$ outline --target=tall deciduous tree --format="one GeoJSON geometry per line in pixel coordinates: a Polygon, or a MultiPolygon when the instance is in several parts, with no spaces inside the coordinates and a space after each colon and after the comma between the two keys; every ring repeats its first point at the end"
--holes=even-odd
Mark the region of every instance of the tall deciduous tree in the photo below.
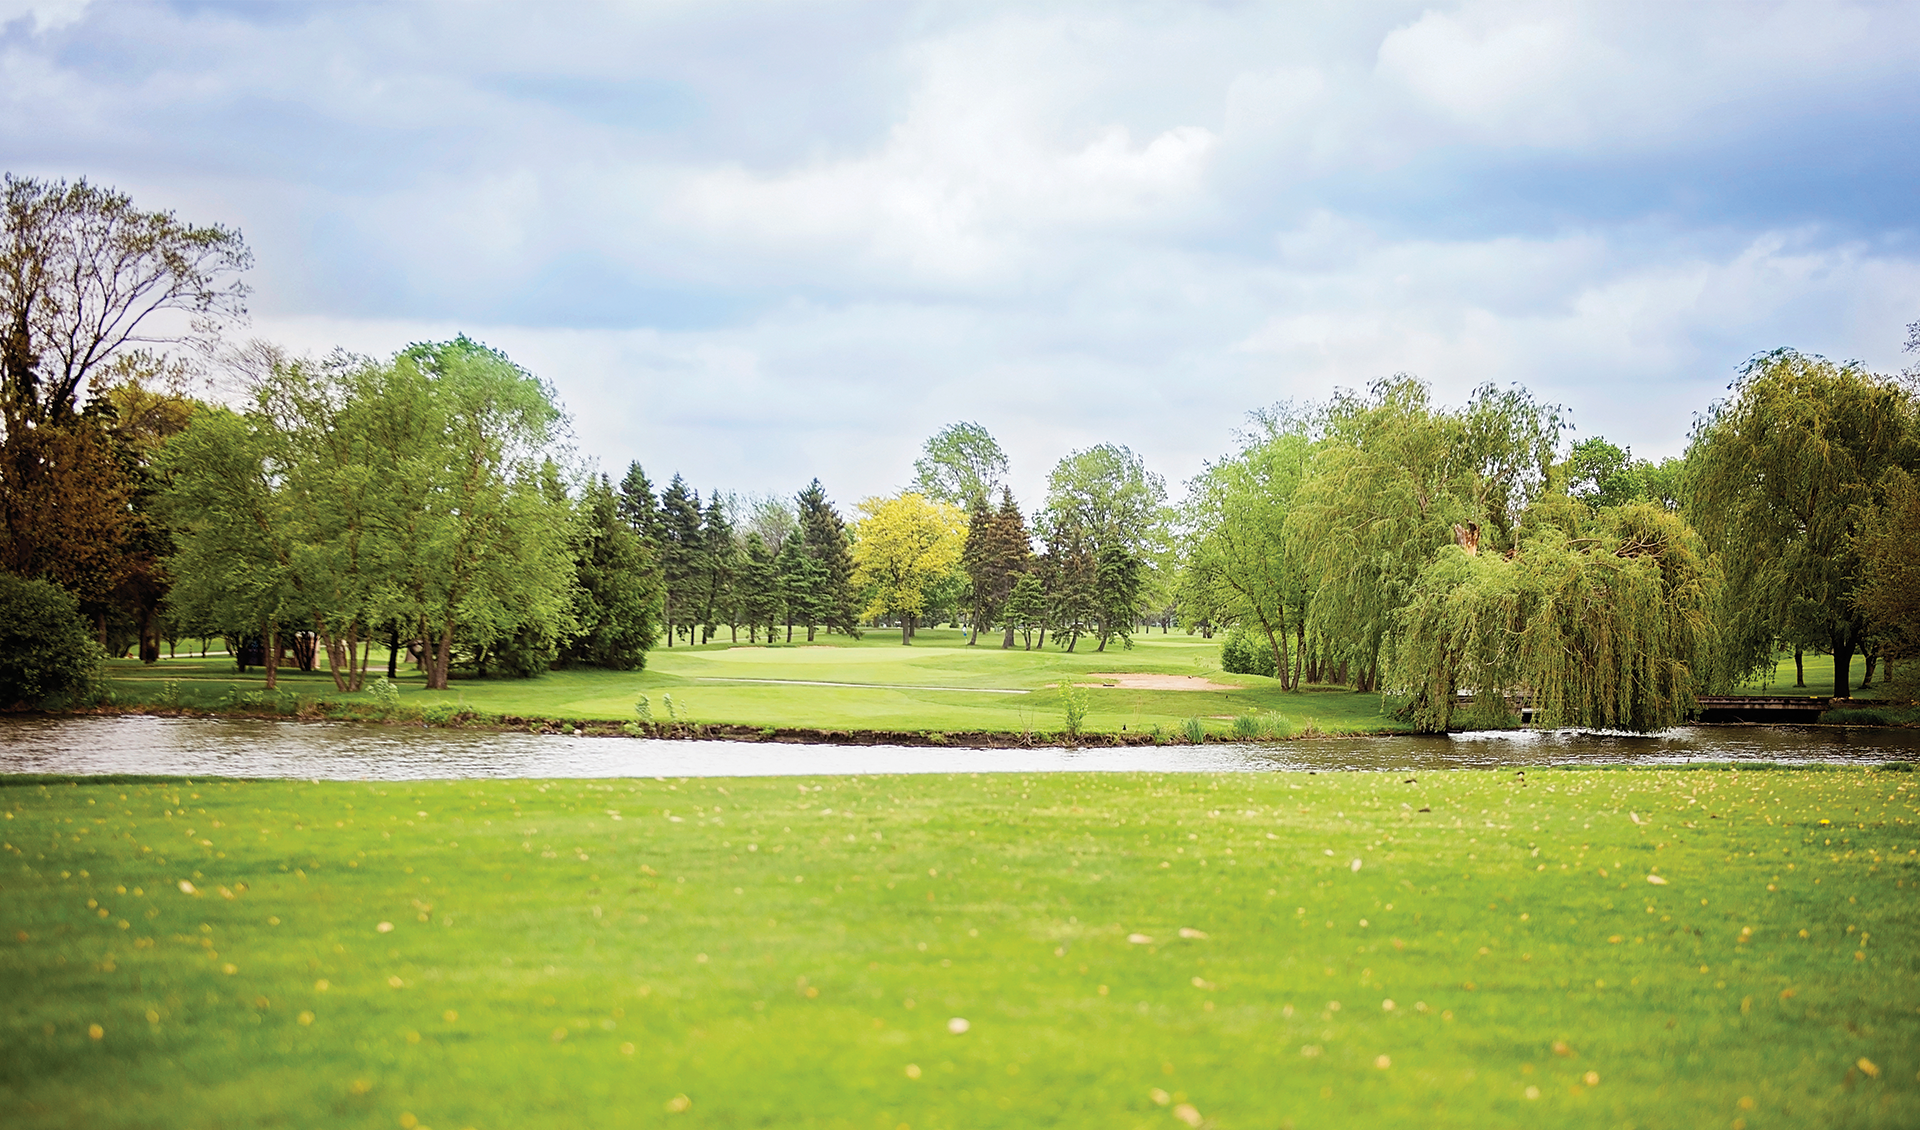
{"type": "Polygon", "coordinates": [[[902,645],[910,644],[916,619],[925,610],[928,590],[937,582],[957,570],[967,531],[966,515],[958,507],[909,492],[891,499],[869,498],[858,505],[863,517],[855,526],[853,548],[854,584],[868,588],[874,595],[864,614],[869,618],[899,617],[902,645]]]}
{"type": "Polygon", "coordinates": [[[1297,688],[1305,649],[1305,615],[1310,586],[1297,548],[1288,541],[1286,523],[1293,499],[1305,476],[1313,445],[1307,419],[1290,411],[1259,414],[1242,450],[1212,465],[1191,484],[1181,518],[1185,542],[1180,604],[1210,623],[1237,624],[1260,637],[1270,654],[1272,666],[1283,687],[1297,688]]]}
{"type": "Polygon", "coordinates": [[[1340,661],[1353,664],[1359,689],[1374,689],[1399,610],[1410,599],[1415,579],[1441,546],[1454,542],[1505,552],[1515,548],[1520,517],[1542,489],[1554,459],[1560,424],[1559,409],[1539,402],[1523,390],[1482,386],[1460,410],[1435,409],[1425,384],[1403,375],[1374,383],[1366,394],[1340,393],[1324,408],[1323,436],[1288,518],[1289,531],[1315,584],[1308,626],[1340,661]]]}
{"type": "Polygon", "coordinates": [[[204,346],[216,340],[223,325],[244,318],[246,288],[236,277],[253,262],[239,232],[220,226],[183,224],[173,213],[140,211],[126,194],[85,182],[43,181],[6,175],[0,200],[0,417],[9,435],[29,426],[59,422],[75,413],[77,399],[89,378],[126,349],[187,343],[204,346]]]}
{"type": "Polygon", "coordinates": [[[1902,683],[1910,687],[1920,684],[1920,674],[1908,662],[1920,657],[1920,478],[1901,468],[1891,468],[1884,474],[1880,492],[1883,499],[1864,513],[1855,537],[1855,549],[1861,560],[1861,584],[1851,597],[1857,610],[1868,619],[1871,632],[1887,664],[1889,679],[1893,678],[1896,661],[1901,661],[1902,683]]]}
{"type": "Polygon", "coordinates": [[[911,489],[929,499],[964,508],[971,506],[976,499],[990,500],[1008,476],[1009,462],[997,441],[978,423],[960,422],[945,427],[925,442],[922,455],[915,463],[915,479],[911,489]]]}
{"type": "Polygon", "coordinates": [[[1862,520],[1881,499],[1885,471],[1920,467],[1913,394],[1898,383],[1860,368],[1785,349],[1754,357],[1732,385],[1731,396],[1713,406],[1697,427],[1689,459],[1695,473],[1690,515],[1727,567],[1727,600],[1724,611],[1735,669],[1755,669],[1769,661],[1780,638],[1811,636],[1823,642],[1834,658],[1833,697],[1851,697],[1850,666],[1873,624],[1855,601],[1864,574],[1856,538],[1862,520]]]}
{"type": "Polygon", "coordinates": [[[1068,454],[1050,473],[1041,531],[1057,571],[1052,593],[1056,614],[1055,632],[1066,631],[1070,651],[1083,631],[1095,633],[1101,651],[1115,637],[1129,642],[1143,580],[1144,560],[1166,519],[1164,479],[1148,470],[1139,456],[1124,446],[1105,444],[1068,454]],[[1123,580],[1130,586],[1126,601],[1109,583],[1123,580]],[[1141,564],[1121,563],[1119,556],[1141,564]]]}

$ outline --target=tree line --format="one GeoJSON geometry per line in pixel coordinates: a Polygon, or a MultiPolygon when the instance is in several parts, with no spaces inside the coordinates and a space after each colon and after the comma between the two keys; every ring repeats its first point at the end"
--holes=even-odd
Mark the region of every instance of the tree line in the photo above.
{"type": "MultiPolygon", "coordinates": [[[[1569,443],[1566,413],[1522,388],[1484,386],[1453,407],[1407,375],[1252,414],[1233,451],[1208,464],[1173,507],[1164,481],[1130,448],[1104,443],[1068,454],[1025,509],[1009,488],[1007,453],[978,423],[955,423],[926,440],[907,487],[840,512],[817,479],[788,498],[697,491],[677,473],[659,488],[636,461],[616,483],[563,457],[566,419],[549,386],[499,352],[467,339],[413,345],[391,357],[298,358],[222,337],[245,320],[247,249],[238,232],[143,210],[110,188],[6,177],[0,270],[0,602],[10,639],[78,637],[46,625],[78,617],[96,648],[157,660],[162,640],[223,635],[274,671],[285,648],[349,692],[365,685],[374,648],[413,655],[435,688],[458,670],[529,676],[559,665],[637,669],[651,648],[897,628],[904,645],[926,624],[965,626],[974,646],[1124,648],[1144,624],[1221,636],[1224,665],[1296,688],[1337,683],[1380,693],[1423,729],[1502,717],[1524,701],[1543,722],[1648,730],[1677,722],[1700,694],[1768,669],[1781,648],[1832,655],[1837,697],[1850,695],[1853,657],[1911,674],[1920,642],[1917,381],[1785,350],[1756,356],[1697,422],[1684,457],[1651,463],[1599,437],[1569,443]]],[[[51,692],[86,664],[53,662],[0,680],[9,703],[51,692]]]]}

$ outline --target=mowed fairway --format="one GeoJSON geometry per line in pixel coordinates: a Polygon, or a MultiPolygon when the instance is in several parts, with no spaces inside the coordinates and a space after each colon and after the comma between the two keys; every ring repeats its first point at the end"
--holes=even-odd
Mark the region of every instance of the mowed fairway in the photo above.
{"type": "MultiPolygon", "coordinates": [[[[1236,715],[1279,713],[1297,730],[1309,725],[1325,733],[1404,730],[1408,727],[1380,711],[1379,696],[1331,686],[1298,693],[1282,691],[1274,679],[1220,672],[1220,640],[1180,634],[1142,634],[1130,650],[1115,644],[1102,654],[1084,640],[1077,651],[1001,649],[995,637],[968,648],[965,631],[923,628],[912,647],[901,647],[896,633],[874,630],[859,640],[822,635],[818,643],[770,646],[726,643],[653,649],[645,671],[565,670],[530,679],[456,677],[447,692],[426,692],[423,677],[404,664],[400,667],[400,705],[408,711],[449,703],[491,717],[633,721],[637,696],[648,695],[655,721],[667,722],[666,695],[681,720],[762,727],[929,732],[1058,733],[1064,725],[1061,683],[1086,685],[1089,732],[1174,732],[1187,718],[1198,718],[1214,733],[1224,733],[1236,715]],[[1212,685],[1212,689],[1160,689],[1102,685],[1101,674],[1177,675],[1212,685]]],[[[182,657],[149,666],[123,659],[109,664],[110,682],[121,704],[163,703],[170,685],[178,705],[222,708],[221,695],[257,693],[265,683],[259,668],[242,678],[227,657],[182,657]]],[[[301,698],[368,707],[370,694],[340,695],[325,672],[303,673],[281,669],[281,690],[289,702],[301,698]]]]}
{"type": "Polygon", "coordinates": [[[9,1127],[575,1127],[592,1125],[914,1127],[1729,1127],[1920,1126],[1920,850],[1913,774],[1883,770],[1692,769],[1373,774],[1083,775],[312,784],[205,780],[0,781],[0,1122],[9,1127]]]}

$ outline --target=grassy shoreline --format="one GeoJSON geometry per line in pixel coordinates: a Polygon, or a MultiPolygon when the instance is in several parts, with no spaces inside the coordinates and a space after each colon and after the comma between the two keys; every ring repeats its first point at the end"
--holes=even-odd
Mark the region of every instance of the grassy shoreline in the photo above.
{"type": "Polygon", "coordinates": [[[1912,774],[1873,770],[1619,769],[1387,774],[962,774],[907,777],[330,783],[203,780],[0,780],[0,990],[0,1119],[12,1126],[560,1127],[595,1121],[649,1125],[892,1127],[1087,1125],[1168,1128],[1378,1125],[1901,1126],[1920,1122],[1919,791],[1912,774]]]}
{"type": "MultiPolygon", "coordinates": [[[[108,682],[117,707],[158,713],[261,714],[559,731],[576,728],[595,733],[633,723],[637,735],[833,743],[981,746],[1137,744],[1405,733],[1411,728],[1384,711],[1380,696],[1333,685],[1283,692],[1274,680],[1220,671],[1217,641],[1187,636],[1142,636],[1131,649],[1106,652],[1004,651],[991,642],[969,647],[958,629],[925,629],[911,649],[878,632],[863,638],[825,637],[813,645],[723,643],[655,650],[643,672],[559,671],[532,679],[458,677],[445,692],[428,692],[420,675],[401,666],[392,703],[380,703],[372,693],[341,694],[326,673],[281,669],[279,693],[269,696],[258,668],[243,677],[224,656],[166,658],[151,667],[127,660],[111,661],[108,682]],[[1087,713],[1076,733],[1068,731],[1063,685],[1083,696],[1087,713]],[[1128,676],[1190,685],[1126,686],[1128,676]],[[653,724],[643,723],[635,708],[641,695],[648,699],[653,724]]],[[[1832,713],[1835,725],[1917,725],[1920,709],[1866,698],[1832,713]]]]}

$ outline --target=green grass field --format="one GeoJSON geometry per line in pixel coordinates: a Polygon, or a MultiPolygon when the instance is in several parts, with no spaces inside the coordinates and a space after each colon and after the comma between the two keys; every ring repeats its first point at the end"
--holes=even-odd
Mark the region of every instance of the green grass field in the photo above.
{"type": "Polygon", "coordinates": [[[0,779],[0,1123],[10,1127],[344,1127],[811,1126],[874,1129],[1051,1125],[1115,1127],[1911,1127],[1920,1124],[1920,791],[1911,772],[1677,769],[1390,774],[1092,775],[384,783],[0,779]]]}
{"type": "MultiPolygon", "coordinates": [[[[897,635],[875,631],[856,641],[822,635],[817,645],[754,646],[728,643],[655,649],[644,672],[563,671],[532,679],[456,678],[446,692],[427,692],[422,677],[403,664],[399,681],[403,709],[449,702],[485,715],[551,719],[632,721],[638,695],[649,695],[656,720],[666,721],[662,695],[670,695],[682,716],[694,722],[833,730],[1053,733],[1065,725],[1059,684],[1088,684],[1089,732],[1176,730],[1193,717],[1215,733],[1227,733],[1236,715],[1280,713],[1293,729],[1337,733],[1406,729],[1380,712],[1379,697],[1331,687],[1284,693],[1271,678],[1221,674],[1218,641],[1180,634],[1140,636],[1132,649],[1004,651],[991,642],[967,648],[963,631],[923,628],[914,647],[901,647],[897,635]],[[1142,689],[1098,686],[1104,673],[1200,676],[1224,690],[1142,689]]],[[[112,661],[111,686],[122,704],[162,703],[169,699],[188,706],[216,708],[227,694],[257,694],[265,682],[259,668],[242,678],[223,654],[202,659],[185,655],[147,667],[133,660],[112,661]]],[[[287,703],[304,696],[360,708],[371,706],[371,695],[339,695],[327,674],[281,670],[281,689],[287,703]]]]}

